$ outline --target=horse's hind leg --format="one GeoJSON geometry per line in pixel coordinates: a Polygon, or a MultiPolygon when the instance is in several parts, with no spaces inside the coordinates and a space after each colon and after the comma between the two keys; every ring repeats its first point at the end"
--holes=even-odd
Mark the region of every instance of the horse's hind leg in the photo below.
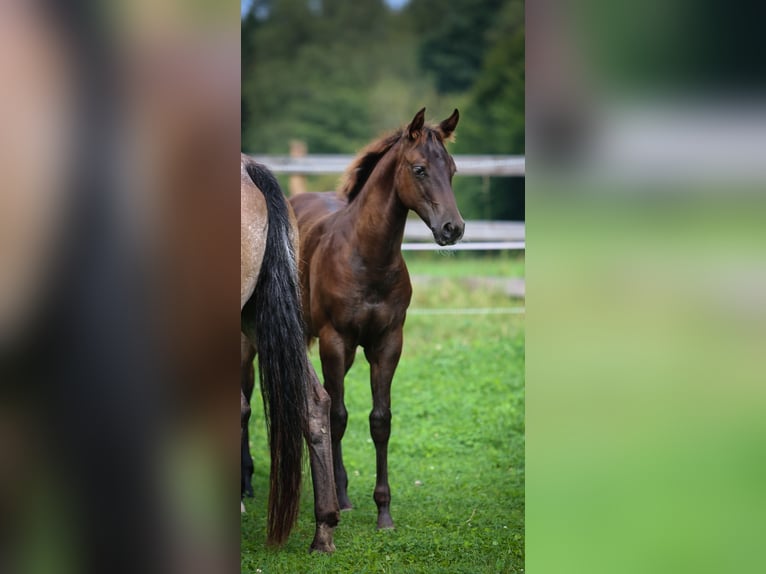
{"type": "Polygon", "coordinates": [[[330,413],[333,467],[338,502],[341,510],[351,509],[352,505],[347,493],[348,478],[343,461],[341,443],[346,428],[348,416],[344,401],[344,377],[353,362],[354,356],[353,349],[349,349],[338,333],[330,328],[324,328],[320,335],[320,354],[324,379],[324,386],[330,397],[331,401],[330,413]]]}
{"type": "Polygon", "coordinates": [[[330,409],[331,401],[329,395],[321,385],[312,366],[310,366],[311,378],[309,393],[309,424],[307,440],[309,451],[314,493],[314,504],[316,524],[315,536],[310,548],[311,551],[334,552],[333,531],[339,521],[340,514],[334,479],[330,423],[330,409]]]}
{"type": "Polygon", "coordinates": [[[254,370],[253,363],[255,352],[252,346],[245,337],[241,335],[241,362],[240,366],[241,380],[241,496],[253,497],[252,477],[254,466],[250,451],[249,440],[250,402],[254,386],[254,370]]]}
{"type": "Polygon", "coordinates": [[[249,470],[246,464],[246,457],[250,455],[248,446],[247,428],[251,413],[250,406],[241,388],[241,513],[245,512],[244,502],[242,500],[249,490],[249,496],[252,496],[252,492],[251,479],[253,471],[252,459],[250,462],[249,470]]]}
{"type": "Polygon", "coordinates": [[[390,514],[390,502],[391,498],[387,472],[387,463],[388,445],[391,428],[391,408],[390,392],[392,379],[401,354],[402,344],[402,333],[399,329],[373,348],[365,350],[365,354],[370,366],[370,373],[373,398],[373,407],[369,417],[371,434],[376,450],[376,484],[374,492],[374,499],[378,508],[378,515],[377,524],[378,528],[393,528],[394,524],[390,514]]]}

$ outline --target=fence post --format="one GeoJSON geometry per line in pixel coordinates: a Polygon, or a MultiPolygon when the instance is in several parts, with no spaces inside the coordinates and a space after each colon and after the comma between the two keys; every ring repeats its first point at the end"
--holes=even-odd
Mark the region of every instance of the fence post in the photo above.
{"type": "MultiPolygon", "coordinates": [[[[306,183],[305,176],[297,174],[289,177],[288,193],[291,196],[306,192],[306,183]]],[[[289,150],[290,157],[303,157],[307,155],[307,146],[305,142],[301,140],[291,140],[289,146],[289,150]]]]}

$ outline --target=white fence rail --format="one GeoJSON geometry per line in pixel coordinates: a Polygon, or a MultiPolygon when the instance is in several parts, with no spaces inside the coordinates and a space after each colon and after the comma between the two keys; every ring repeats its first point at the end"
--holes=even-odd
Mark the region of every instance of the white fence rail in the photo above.
{"type": "MultiPolygon", "coordinates": [[[[309,175],[343,173],[356,156],[349,155],[312,154],[298,157],[283,155],[252,155],[254,159],[270,168],[274,173],[296,175],[309,175]]],[[[458,175],[516,176],[525,176],[525,156],[475,155],[454,155],[458,175]]]]}
{"type": "Polygon", "coordinates": [[[466,222],[465,234],[463,240],[456,245],[440,247],[434,243],[431,230],[420,220],[416,218],[412,218],[407,221],[404,234],[405,242],[402,246],[402,250],[417,251],[431,250],[460,251],[471,250],[475,251],[504,250],[525,250],[525,224],[521,222],[472,220],[466,222]]]}
{"type": "MultiPolygon", "coordinates": [[[[424,223],[414,218],[407,221],[402,249],[413,251],[516,250],[525,250],[525,224],[521,222],[497,221],[466,221],[466,230],[462,241],[456,245],[441,247],[434,243],[432,233],[424,223]]],[[[292,176],[315,175],[343,173],[356,156],[347,155],[312,154],[299,156],[263,155],[252,155],[253,159],[265,165],[277,174],[288,174],[292,176]]],[[[525,156],[461,155],[454,155],[457,168],[457,175],[525,177],[525,156]]]]}

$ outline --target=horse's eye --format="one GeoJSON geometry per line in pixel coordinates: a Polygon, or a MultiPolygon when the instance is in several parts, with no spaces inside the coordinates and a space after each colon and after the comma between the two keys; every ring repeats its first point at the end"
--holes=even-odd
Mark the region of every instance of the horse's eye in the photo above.
{"type": "Polygon", "coordinates": [[[413,166],[413,172],[417,177],[421,177],[425,176],[426,172],[425,168],[424,166],[416,165],[417,166],[413,166]]]}

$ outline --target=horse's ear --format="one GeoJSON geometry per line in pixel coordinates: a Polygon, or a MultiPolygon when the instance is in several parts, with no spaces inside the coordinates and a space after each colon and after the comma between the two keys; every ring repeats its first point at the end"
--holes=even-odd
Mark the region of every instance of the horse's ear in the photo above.
{"type": "Polygon", "coordinates": [[[424,124],[425,111],[425,107],[418,111],[409,125],[407,129],[410,140],[415,140],[419,138],[422,129],[424,124]]]}
{"type": "Polygon", "coordinates": [[[443,121],[439,125],[439,129],[441,133],[443,139],[447,139],[451,136],[455,129],[457,125],[459,118],[459,114],[458,109],[455,109],[451,116],[443,121]]]}

